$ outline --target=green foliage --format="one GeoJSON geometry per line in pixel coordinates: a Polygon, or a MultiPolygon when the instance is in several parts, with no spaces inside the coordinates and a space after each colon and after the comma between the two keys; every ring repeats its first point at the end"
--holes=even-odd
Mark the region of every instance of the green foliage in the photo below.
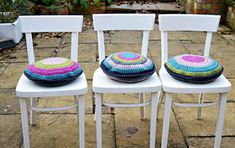
{"type": "Polygon", "coordinates": [[[226,4],[231,6],[235,7],[235,0],[226,0],[226,4]]]}
{"type": "MultiPolygon", "coordinates": [[[[101,0],[93,0],[93,1],[95,5],[95,6],[99,7],[101,2],[101,0]]],[[[107,0],[107,4],[110,5],[112,2],[112,0],[107,0]]]]}
{"type": "Polygon", "coordinates": [[[1,0],[0,3],[0,23],[7,23],[13,21],[13,14],[11,13],[13,10],[13,1],[9,0],[1,0]]]}

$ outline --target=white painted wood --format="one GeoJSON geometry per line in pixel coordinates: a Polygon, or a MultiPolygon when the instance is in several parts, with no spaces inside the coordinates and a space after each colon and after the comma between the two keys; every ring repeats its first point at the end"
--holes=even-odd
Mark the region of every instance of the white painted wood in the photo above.
{"type": "Polygon", "coordinates": [[[69,110],[77,107],[77,104],[73,104],[75,105],[60,107],[50,108],[46,108],[32,107],[31,105],[30,109],[35,111],[42,112],[47,112],[58,111],[69,110]]]}
{"type": "Polygon", "coordinates": [[[212,37],[213,33],[211,32],[207,32],[206,39],[205,47],[204,51],[204,55],[205,57],[209,57],[211,46],[212,41],[212,37]]]}
{"type": "MultiPolygon", "coordinates": [[[[204,104],[204,94],[200,93],[199,96],[198,101],[198,105],[203,104],[204,104]]],[[[203,107],[198,107],[198,110],[197,119],[201,120],[202,119],[202,115],[203,107]]]]}
{"type": "Polygon", "coordinates": [[[193,108],[195,107],[196,108],[202,107],[200,108],[205,107],[212,107],[217,105],[218,103],[219,102],[205,103],[200,104],[192,103],[182,103],[174,102],[174,105],[178,107],[182,107],[193,108]]]}
{"type": "Polygon", "coordinates": [[[19,16],[22,26],[22,31],[23,33],[38,32],[81,32],[82,30],[83,16],[79,15],[44,15],[40,16],[19,16]]]}
{"type": "Polygon", "coordinates": [[[79,134],[80,148],[85,148],[85,104],[84,95],[79,95],[77,99],[78,99],[78,111],[77,115],[78,113],[79,125],[79,134]]]}
{"type": "Polygon", "coordinates": [[[168,33],[163,31],[161,31],[161,50],[162,48],[161,53],[161,67],[164,67],[164,63],[166,63],[168,59],[168,33]]]}
{"type": "Polygon", "coordinates": [[[162,31],[202,31],[215,32],[217,31],[219,26],[220,16],[218,15],[207,15],[189,14],[160,14],[159,16],[158,14],[159,20],[159,30],[162,31]]]}
{"type": "Polygon", "coordinates": [[[104,36],[104,32],[102,31],[97,31],[98,45],[99,59],[99,64],[101,64],[101,63],[105,58],[105,47],[104,36]]]}
{"type": "Polygon", "coordinates": [[[142,47],[141,51],[141,55],[144,55],[142,56],[147,57],[148,49],[149,37],[150,31],[143,31],[142,47]]]}
{"type": "MultiPolygon", "coordinates": [[[[32,35],[33,32],[69,32],[72,34],[71,41],[71,59],[77,62],[78,58],[78,34],[82,29],[82,24],[83,16],[21,16],[20,19],[22,27],[22,31],[26,34],[26,41],[27,45],[28,57],[29,64],[35,63],[32,35]]],[[[16,95],[20,97],[27,98],[49,97],[64,96],[79,96],[79,117],[80,125],[79,123],[80,131],[80,147],[84,148],[85,142],[85,133],[84,128],[85,130],[84,106],[84,99],[83,95],[87,92],[87,84],[85,74],[84,76],[84,72],[82,75],[72,82],[66,85],[55,87],[50,87],[50,88],[38,85],[30,80],[23,74],[20,78],[16,87],[16,95]]],[[[29,147],[29,143],[28,126],[26,126],[27,120],[27,114],[25,100],[21,100],[21,106],[23,130],[24,141],[25,147],[29,147]]],[[[32,114],[32,110],[39,111],[49,111],[68,110],[77,107],[77,103],[73,104],[75,105],[69,106],[50,108],[40,108],[36,107],[32,104],[30,108],[32,114]]]]}
{"type": "Polygon", "coordinates": [[[93,91],[99,93],[131,93],[150,92],[156,92],[157,90],[161,90],[161,84],[160,80],[157,75],[157,73],[155,73],[148,79],[144,81],[136,83],[124,83],[112,80],[109,78],[107,76],[102,70],[101,68],[98,68],[95,72],[93,76],[93,84],[92,82],[93,91]]]}
{"type": "Polygon", "coordinates": [[[150,104],[150,102],[139,103],[138,105],[138,103],[134,104],[124,103],[117,103],[119,104],[115,103],[117,104],[108,102],[103,102],[103,105],[115,108],[133,108],[140,107],[144,107],[150,104]]]}
{"type": "Polygon", "coordinates": [[[19,19],[18,18],[15,22],[11,23],[0,23],[0,38],[12,39],[15,43],[19,43],[23,36],[21,29],[21,24],[19,19]]]}
{"type": "Polygon", "coordinates": [[[93,20],[95,32],[96,31],[115,30],[153,30],[155,17],[155,14],[93,14],[93,20]]]}
{"type": "Polygon", "coordinates": [[[169,131],[170,119],[171,106],[172,102],[172,98],[171,94],[167,93],[165,93],[165,105],[164,110],[163,123],[162,138],[161,148],[167,148],[167,144],[169,131]]]}
{"type": "Polygon", "coordinates": [[[224,115],[226,107],[227,97],[228,99],[228,95],[227,93],[224,93],[220,94],[220,96],[218,109],[218,113],[216,127],[215,139],[214,148],[220,148],[222,136],[223,131],[224,119],[224,115]]]}
{"type": "Polygon", "coordinates": [[[36,84],[30,80],[23,74],[20,78],[16,87],[16,95],[20,97],[44,97],[68,96],[81,95],[86,93],[87,91],[87,84],[85,75],[83,74],[71,83],[68,84],[63,86],[56,87],[52,87],[49,89],[48,87],[40,86],[36,84]]]}
{"type": "MultiPolygon", "coordinates": [[[[36,112],[31,109],[30,110],[30,125],[32,125],[30,126],[35,125],[35,121],[36,117],[34,116],[36,116],[36,112]]],[[[36,107],[37,102],[37,98],[30,98],[30,106],[32,107],[36,107]]]]}
{"type": "MultiPolygon", "coordinates": [[[[149,104],[149,102],[144,102],[144,99],[141,99],[141,103],[137,104],[127,104],[104,102],[102,103],[100,94],[107,93],[147,93],[145,92],[155,93],[161,90],[161,83],[156,73],[155,73],[148,79],[144,81],[136,83],[124,83],[112,80],[99,68],[95,72],[93,76],[93,82],[92,86],[94,91],[96,95],[96,110],[95,115],[97,135],[97,148],[102,148],[102,139],[101,114],[101,108],[102,104],[106,106],[116,107],[122,108],[141,107],[145,106],[149,104]]],[[[139,30],[143,32],[142,46],[141,50],[141,54],[147,58],[148,53],[148,49],[149,31],[153,29],[154,24],[155,16],[154,14],[94,14],[93,19],[94,27],[97,32],[98,39],[99,63],[101,63],[105,58],[105,52],[104,31],[109,30],[139,30]]],[[[156,128],[153,121],[151,129],[156,128]]],[[[151,140],[152,145],[155,145],[155,140],[151,140]]],[[[142,116],[143,118],[144,111],[142,109],[142,116]]],[[[158,104],[153,105],[156,107],[158,104]]],[[[158,97],[154,99],[159,99],[158,97]]],[[[155,115],[155,113],[152,114],[155,115]]]]}
{"type": "MultiPolygon", "coordinates": [[[[146,107],[141,107],[140,110],[140,116],[142,120],[146,119],[146,107]]],[[[145,94],[144,93],[140,93],[139,96],[139,100],[140,104],[147,102],[146,101],[145,94]]]]}
{"type": "Polygon", "coordinates": [[[32,35],[33,34],[29,33],[24,34],[26,35],[26,43],[27,47],[28,61],[29,65],[34,63],[35,62],[34,49],[33,44],[32,35]]]}
{"type": "Polygon", "coordinates": [[[78,32],[72,32],[71,39],[71,59],[76,62],[78,61],[78,32]]]}
{"type": "Polygon", "coordinates": [[[97,93],[95,93],[95,99],[96,105],[95,109],[96,123],[96,136],[97,148],[102,148],[102,103],[101,94],[97,93]]]}
{"type": "Polygon", "coordinates": [[[27,108],[26,99],[24,98],[20,98],[20,102],[21,116],[22,128],[23,136],[24,148],[30,148],[30,144],[29,133],[28,121],[27,108]]]}
{"type": "MultiPolygon", "coordinates": [[[[188,83],[176,80],[171,76],[169,74],[165,69],[164,64],[168,58],[168,31],[206,31],[207,33],[205,47],[204,52],[204,56],[209,57],[210,50],[211,46],[212,37],[212,33],[217,31],[219,23],[220,16],[207,15],[175,14],[165,14],[163,15],[159,15],[159,29],[161,32],[162,55],[161,66],[159,73],[159,76],[162,83],[162,88],[166,95],[165,109],[163,127],[162,144],[162,148],[167,148],[167,141],[169,128],[170,112],[169,106],[171,106],[171,97],[169,93],[197,93],[201,94],[206,93],[221,93],[223,94],[229,92],[231,89],[231,83],[222,75],[217,79],[211,83],[203,84],[196,84],[188,83]]],[[[224,105],[226,104],[226,101],[220,102],[220,106],[223,106],[218,110],[220,111],[219,116],[219,120],[217,126],[215,145],[216,148],[220,147],[221,136],[223,124],[224,115],[224,105]]],[[[217,102],[209,103],[203,103],[203,98],[199,99],[199,104],[177,103],[173,103],[177,106],[182,107],[199,107],[198,114],[200,118],[202,107],[209,107],[213,106],[217,104],[217,102]]],[[[221,97],[225,99],[225,96],[221,97]]]]}
{"type": "Polygon", "coordinates": [[[151,113],[150,128],[150,148],[155,148],[156,138],[156,131],[157,125],[156,127],[157,118],[157,114],[158,106],[160,95],[160,90],[157,94],[157,91],[156,93],[152,93],[151,96],[151,113]]]}
{"type": "Polygon", "coordinates": [[[167,92],[176,93],[220,93],[229,92],[231,89],[231,83],[222,75],[217,79],[214,81],[210,83],[204,84],[198,84],[188,83],[174,79],[165,69],[166,68],[162,68],[159,72],[159,76],[161,80],[162,84],[162,87],[163,91],[167,92]]]}

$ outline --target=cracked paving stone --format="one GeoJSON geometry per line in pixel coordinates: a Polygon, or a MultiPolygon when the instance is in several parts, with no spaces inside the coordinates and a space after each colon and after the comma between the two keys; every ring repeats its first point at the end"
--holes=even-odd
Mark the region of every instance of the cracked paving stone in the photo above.
{"type": "Polygon", "coordinates": [[[61,42],[61,38],[36,38],[36,37],[33,39],[34,41],[35,48],[47,48],[51,47],[53,48],[57,48],[59,47],[61,42]]]}
{"type": "MultiPolygon", "coordinates": [[[[79,44],[78,47],[78,62],[95,62],[96,60],[96,56],[98,52],[97,45],[98,44],[79,44]]],[[[70,47],[64,47],[66,48],[61,48],[57,50],[58,52],[56,56],[59,57],[63,57],[70,58],[71,56],[71,51],[70,47]]]]}
{"type": "Polygon", "coordinates": [[[5,114],[20,113],[19,104],[19,99],[15,94],[15,90],[13,89],[0,89],[0,114],[5,114]]]}
{"type": "MultiPolygon", "coordinates": [[[[189,148],[213,148],[214,144],[214,138],[208,138],[204,137],[206,138],[202,137],[204,138],[197,137],[194,137],[190,138],[186,138],[186,140],[188,144],[189,148]]],[[[221,148],[233,148],[235,143],[235,137],[223,137],[221,143],[221,148]]]]}
{"type": "MultiPolygon", "coordinates": [[[[19,49],[21,50],[16,50],[8,57],[10,58],[3,60],[6,62],[22,62],[26,63],[28,62],[27,49],[19,49]]],[[[36,48],[34,49],[35,59],[36,61],[42,59],[51,57],[55,56],[56,53],[58,49],[56,48],[36,48]]]]}
{"type": "MultiPolygon", "coordinates": [[[[79,44],[92,44],[96,43],[97,45],[97,33],[93,30],[90,32],[85,32],[79,33],[79,38],[78,40],[79,44]]],[[[67,33],[66,33],[63,38],[62,40],[62,44],[70,44],[71,42],[71,34],[67,33]]],[[[108,43],[109,41],[109,34],[105,33],[105,43],[108,43]]]]}
{"type": "MultiPolygon", "coordinates": [[[[116,133],[116,139],[117,147],[149,147],[150,121],[150,108],[149,105],[146,109],[147,116],[147,120],[141,120],[140,117],[140,112],[139,108],[135,108],[123,109],[115,108],[114,111],[115,115],[116,133]]],[[[168,143],[170,147],[186,147],[184,140],[173,114],[174,113],[171,113],[170,130],[169,139],[169,143],[168,143]]],[[[120,94],[116,95],[115,93],[115,97],[110,95],[107,95],[107,101],[126,103],[137,103],[138,101],[138,94],[120,94]]],[[[157,147],[160,147],[161,140],[162,122],[162,116],[164,107],[165,106],[161,105],[161,109],[159,115],[159,119],[157,122],[157,137],[156,141],[157,147]]],[[[146,100],[147,102],[150,98],[150,94],[148,92],[146,96],[146,100]]]]}
{"type": "Polygon", "coordinates": [[[22,139],[22,135],[21,124],[20,115],[0,115],[0,147],[3,148],[13,148],[20,147],[20,146],[22,139]]]}
{"type": "Polygon", "coordinates": [[[1,75],[7,67],[9,64],[7,63],[0,63],[0,77],[1,75]]]}
{"type": "MultiPolygon", "coordinates": [[[[206,33],[202,32],[186,32],[186,35],[191,39],[193,43],[203,43],[203,44],[205,43],[206,33]]],[[[226,44],[226,40],[225,40],[217,33],[213,33],[212,43],[217,44],[226,44]]]]}
{"type": "MultiPolygon", "coordinates": [[[[214,136],[215,132],[216,123],[217,115],[217,107],[204,108],[203,111],[203,116],[202,120],[197,120],[197,108],[185,108],[177,107],[173,106],[177,122],[178,120],[179,125],[184,137],[195,136],[214,136]]],[[[234,128],[235,120],[235,103],[227,103],[226,107],[225,118],[224,122],[223,135],[228,135],[230,136],[235,135],[235,126],[234,128]]]]}
{"type": "Polygon", "coordinates": [[[0,77],[0,88],[15,88],[18,81],[20,77],[23,73],[28,64],[26,63],[11,63],[7,68],[2,74],[0,77]]]}
{"type": "MultiPolygon", "coordinates": [[[[30,129],[30,133],[31,147],[44,148],[44,147],[51,148],[62,148],[66,147],[73,148],[79,147],[79,135],[77,119],[77,115],[61,114],[43,114],[39,116],[39,120],[36,121],[36,125],[31,127],[30,129]]],[[[102,119],[103,121],[103,147],[106,148],[110,148],[114,147],[114,131],[113,133],[114,126],[113,122],[114,123],[112,115],[103,115],[102,119]]],[[[86,124],[85,133],[85,147],[88,148],[92,148],[96,147],[96,140],[94,116],[93,114],[86,114],[85,118],[86,120],[85,126],[86,124]]]]}

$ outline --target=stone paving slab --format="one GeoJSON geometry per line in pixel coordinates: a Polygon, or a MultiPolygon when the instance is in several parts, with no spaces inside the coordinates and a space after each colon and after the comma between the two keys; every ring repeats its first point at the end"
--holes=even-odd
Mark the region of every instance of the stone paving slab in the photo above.
{"type": "MultiPolygon", "coordinates": [[[[187,108],[173,107],[176,119],[184,136],[184,137],[197,136],[214,136],[215,132],[215,128],[217,116],[217,109],[216,107],[206,108],[204,109],[203,114],[203,119],[201,120],[197,120],[197,108],[187,108]]],[[[225,115],[224,126],[223,135],[230,136],[235,135],[235,126],[234,128],[235,121],[235,103],[227,103],[227,106],[225,115]]]]}
{"type": "Polygon", "coordinates": [[[15,88],[18,81],[20,77],[23,73],[25,68],[27,67],[27,63],[13,63],[11,64],[7,67],[7,68],[2,74],[0,77],[0,88],[15,88]]]}
{"type": "MultiPolygon", "coordinates": [[[[196,137],[194,138],[186,138],[187,143],[189,147],[190,148],[213,148],[214,144],[214,138],[202,138],[196,137]]],[[[235,137],[223,137],[222,140],[221,144],[221,148],[233,148],[235,143],[235,137]]]]}
{"type": "Polygon", "coordinates": [[[51,48],[49,47],[54,48],[58,48],[60,46],[61,42],[61,38],[37,38],[35,39],[34,37],[34,44],[35,48],[51,48]]]}
{"type": "MultiPolygon", "coordinates": [[[[127,109],[115,109],[115,113],[116,133],[116,140],[118,147],[149,147],[150,121],[150,107],[147,107],[147,120],[140,120],[140,115],[139,108],[127,109]]],[[[181,147],[179,148],[187,147],[185,143],[184,139],[182,135],[172,112],[171,112],[170,131],[168,143],[168,147],[181,147]]],[[[156,138],[157,146],[155,147],[160,147],[162,131],[162,124],[163,120],[162,118],[164,106],[162,104],[161,109],[159,114],[159,118],[157,121],[157,140],[156,138]]]]}
{"type": "Polygon", "coordinates": [[[11,114],[20,113],[19,100],[19,99],[15,94],[15,89],[0,89],[0,114],[2,115],[7,114],[11,114]]]}
{"type": "Polygon", "coordinates": [[[141,43],[142,41],[142,32],[138,31],[115,31],[110,32],[111,43],[122,43],[120,44],[127,43],[141,43]]]}
{"type": "MultiPolygon", "coordinates": [[[[192,41],[192,42],[197,44],[199,43],[203,43],[203,44],[205,43],[206,33],[202,32],[186,32],[186,34],[192,41]]],[[[212,43],[215,44],[226,44],[227,42],[217,33],[213,33],[212,43]]]]}
{"type": "MultiPolygon", "coordinates": [[[[64,96],[66,97],[61,97],[45,98],[40,98],[38,101],[38,107],[57,107],[68,106],[74,104],[74,97],[72,96],[64,96]]],[[[88,81],[88,91],[84,98],[85,98],[85,112],[88,113],[93,113],[93,97],[92,90],[91,81],[88,81]]],[[[72,110],[68,110],[56,112],[53,113],[77,113],[76,109],[70,109],[72,110]]]]}
{"type": "Polygon", "coordinates": [[[235,44],[235,33],[231,32],[233,33],[227,34],[221,34],[222,38],[223,38],[232,45],[234,46],[235,44]]]}
{"type": "MultiPolygon", "coordinates": [[[[57,147],[58,148],[62,148],[67,147],[72,148],[79,147],[79,142],[77,117],[76,115],[62,114],[43,114],[39,115],[40,120],[37,121],[36,125],[31,127],[30,129],[31,147],[44,148],[44,147],[51,148],[57,147]]],[[[114,134],[113,130],[114,128],[114,124],[112,115],[103,115],[102,120],[103,118],[103,147],[106,148],[114,147],[114,134]]],[[[88,148],[92,148],[94,147],[96,143],[95,132],[95,128],[94,115],[92,114],[86,114],[85,119],[86,117],[86,128],[85,132],[86,145],[84,145],[88,148]]],[[[23,145],[20,146],[23,147],[23,145]]]]}
{"type": "MultiPolygon", "coordinates": [[[[91,31],[87,31],[79,33],[79,38],[78,40],[79,44],[97,44],[97,35],[96,31],[92,30],[91,31]]],[[[67,33],[63,36],[62,40],[62,44],[69,45],[67,44],[71,44],[71,34],[67,33]]],[[[110,39],[109,36],[110,35],[106,33],[104,34],[105,38],[105,43],[109,43],[110,39]]]]}
{"type": "Polygon", "coordinates": [[[20,115],[0,115],[0,138],[0,147],[3,148],[13,148],[20,147],[20,145],[22,141],[22,134],[20,120],[20,115]]]}
{"type": "MultiPolygon", "coordinates": [[[[98,49],[97,44],[79,44],[78,49],[79,47],[78,52],[78,62],[95,62],[96,60],[96,56],[98,52],[98,49]]],[[[66,48],[61,48],[57,50],[57,52],[56,56],[61,57],[71,58],[71,51],[70,47],[64,47],[66,48]]]]}

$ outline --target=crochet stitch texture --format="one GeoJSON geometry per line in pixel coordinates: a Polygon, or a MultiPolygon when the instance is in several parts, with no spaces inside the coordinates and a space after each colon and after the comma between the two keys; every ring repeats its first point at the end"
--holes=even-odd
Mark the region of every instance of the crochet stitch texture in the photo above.
{"type": "Polygon", "coordinates": [[[57,57],[55,58],[49,58],[41,60],[30,65],[28,67],[24,72],[27,78],[41,85],[52,86],[58,86],[66,84],[71,82],[81,75],[83,72],[83,71],[78,63],[66,58],[57,57]]]}
{"type": "Polygon", "coordinates": [[[187,82],[192,83],[208,83],[213,81],[221,75],[223,71],[223,66],[215,60],[202,56],[198,55],[184,54],[185,55],[180,55],[170,58],[164,65],[167,71],[170,75],[176,79],[187,82]]]}
{"type": "Polygon", "coordinates": [[[119,53],[114,53],[109,56],[105,59],[103,60],[100,66],[104,73],[112,79],[115,80],[128,83],[132,83],[142,81],[150,77],[155,71],[155,65],[147,58],[139,54],[131,52],[117,52],[119,53]]]}

